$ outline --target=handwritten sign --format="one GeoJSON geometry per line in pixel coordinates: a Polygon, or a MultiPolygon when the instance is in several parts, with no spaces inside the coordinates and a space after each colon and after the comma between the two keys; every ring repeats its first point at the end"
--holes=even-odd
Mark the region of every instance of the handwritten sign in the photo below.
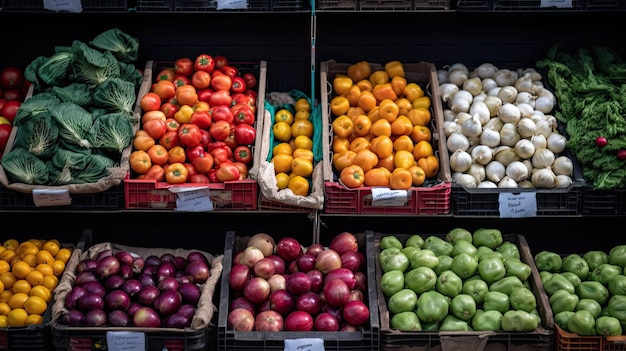
{"type": "Polygon", "coordinates": [[[323,339],[319,338],[302,338],[298,339],[284,339],[284,351],[325,351],[323,339]]]}
{"type": "Polygon", "coordinates": [[[44,9],[53,11],[58,12],[68,12],[79,13],[83,11],[82,7],[81,0],[44,0],[44,9]]]}
{"type": "Polygon", "coordinates": [[[34,189],[32,193],[34,203],[36,207],[57,206],[71,205],[71,199],[68,189],[34,189]]]}
{"type": "Polygon", "coordinates": [[[107,331],[106,335],[107,345],[107,349],[110,351],[146,351],[145,333],[139,332],[115,331],[107,331]]]}
{"type": "Polygon", "coordinates": [[[548,7],[567,8],[571,8],[573,7],[572,2],[572,0],[541,0],[540,7],[548,7]]]}
{"type": "Polygon", "coordinates": [[[247,0],[217,0],[217,5],[216,9],[218,10],[231,9],[245,9],[249,6],[247,0]]]}
{"type": "Polygon", "coordinates": [[[195,212],[211,211],[214,210],[213,203],[210,198],[209,187],[172,187],[170,191],[176,193],[176,211],[195,212]]]}
{"type": "Polygon", "coordinates": [[[535,217],[537,214],[537,209],[536,192],[522,192],[517,194],[511,193],[499,193],[499,212],[501,218],[512,218],[535,217]]]}
{"type": "Polygon", "coordinates": [[[396,207],[401,206],[405,206],[408,202],[409,192],[405,190],[391,190],[390,188],[382,187],[374,187],[371,189],[372,195],[372,206],[378,206],[382,207],[387,206],[392,206],[396,207]]]}

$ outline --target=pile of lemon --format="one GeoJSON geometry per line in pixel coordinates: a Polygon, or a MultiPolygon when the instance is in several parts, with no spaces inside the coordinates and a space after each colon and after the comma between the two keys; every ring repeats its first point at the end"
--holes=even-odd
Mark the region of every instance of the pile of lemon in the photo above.
{"type": "Polygon", "coordinates": [[[285,108],[277,110],[274,115],[273,133],[275,142],[273,143],[271,164],[273,162],[278,190],[289,188],[297,195],[305,196],[309,195],[312,175],[314,167],[313,142],[312,140],[314,128],[313,124],[310,120],[311,108],[309,101],[305,98],[300,98],[295,103],[295,114],[285,108]]]}
{"type": "Polygon", "coordinates": [[[21,242],[15,239],[7,239],[0,247],[0,327],[20,327],[43,323],[44,314],[53,297],[53,291],[56,287],[68,261],[72,253],[72,248],[63,247],[58,240],[31,239],[21,242]]]}

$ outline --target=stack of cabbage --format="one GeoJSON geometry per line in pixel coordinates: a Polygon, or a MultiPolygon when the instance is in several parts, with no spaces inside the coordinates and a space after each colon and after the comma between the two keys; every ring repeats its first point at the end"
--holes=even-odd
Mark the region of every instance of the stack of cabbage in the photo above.
{"type": "Polygon", "coordinates": [[[25,100],[15,116],[14,125],[19,126],[11,150],[2,157],[2,166],[10,182],[34,185],[57,185],[95,183],[100,179],[109,175],[119,162],[124,149],[130,146],[133,136],[133,126],[136,121],[133,112],[143,74],[133,64],[138,58],[138,40],[115,28],[101,33],[87,43],[76,40],[69,46],[56,46],[54,54],[49,57],[39,56],[25,68],[25,77],[32,83],[32,96],[25,100]]]}

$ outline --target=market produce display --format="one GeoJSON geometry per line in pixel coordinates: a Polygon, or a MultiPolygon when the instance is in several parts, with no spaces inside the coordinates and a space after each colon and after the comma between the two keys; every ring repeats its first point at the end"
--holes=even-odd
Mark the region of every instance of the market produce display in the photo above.
{"type": "Polygon", "coordinates": [[[133,112],[142,75],[134,65],[138,52],[138,40],[115,28],[101,33],[88,42],[75,40],[68,46],[56,46],[52,56],[39,56],[25,67],[24,76],[32,85],[32,94],[20,106],[13,121],[15,136],[13,146],[2,156],[2,166],[9,183],[20,183],[30,185],[60,185],[94,183],[106,177],[116,178],[118,182],[124,178],[122,174],[115,174],[124,150],[130,147],[133,136],[133,125],[136,121],[133,112]]]}
{"type": "Polygon", "coordinates": [[[431,99],[421,82],[407,81],[404,63],[397,61],[388,62],[380,69],[372,69],[372,64],[367,61],[360,61],[349,66],[346,72],[334,76],[331,83],[333,96],[329,102],[331,115],[332,139],[332,166],[338,180],[348,188],[358,188],[364,186],[381,186],[393,189],[408,189],[415,186],[421,186],[429,179],[436,178],[439,171],[439,160],[432,143],[432,132],[429,126],[432,120],[431,99]]]}
{"type": "Polygon", "coordinates": [[[461,62],[438,70],[442,102],[444,106],[444,127],[449,155],[449,160],[454,182],[467,188],[568,188],[573,182],[574,162],[566,153],[567,137],[561,132],[557,118],[552,114],[557,103],[555,95],[545,86],[542,74],[534,68],[500,68],[491,63],[484,63],[471,70],[461,62]]]}
{"type": "Polygon", "coordinates": [[[130,166],[134,179],[146,179],[166,182],[170,184],[193,183],[213,183],[246,179],[253,160],[252,146],[256,137],[257,93],[255,89],[258,83],[255,73],[242,70],[235,64],[230,63],[226,57],[201,54],[194,58],[181,57],[172,63],[161,65],[149,92],[139,98],[142,110],[141,128],[135,132],[134,149],[130,157],[130,166]]]}
{"type": "Polygon", "coordinates": [[[399,235],[381,235],[379,242],[380,251],[378,258],[382,276],[379,284],[385,300],[389,314],[389,328],[401,331],[488,331],[529,332],[540,326],[542,321],[538,309],[538,298],[530,285],[531,265],[521,259],[520,248],[512,241],[506,240],[498,228],[479,228],[472,232],[463,228],[453,228],[445,236],[399,235]]]}
{"type": "Polygon", "coordinates": [[[44,323],[44,315],[53,300],[53,293],[73,252],[73,248],[60,243],[58,239],[45,239],[33,238],[21,242],[15,239],[6,239],[0,247],[0,328],[20,327],[44,323]]]}
{"type": "Polygon", "coordinates": [[[555,115],[557,120],[567,125],[565,129],[568,134],[568,147],[581,163],[584,180],[597,189],[618,189],[626,187],[626,169],[623,164],[626,159],[626,122],[623,111],[626,104],[624,89],[624,74],[626,70],[626,64],[621,56],[612,49],[604,46],[591,46],[572,49],[556,44],[549,51],[546,58],[538,62],[537,66],[547,70],[547,77],[559,102],[555,115]]]}
{"type": "Polygon", "coordinates": [[[367,325],[370,318],[370,310],[367,301],[367,277],[364,271],[366,259],[355,235],[349,232],[343,232],[334,237],[328,247],[318,244],[313,244],[305,248],[294,237],[287,237],[277,240],[265,233],[258,233],[248,238],[244,248],[234,253],[232,269],[228,273],[228,283],[233,293],[227,310],[220,313],[228,313],[227,327],[236,331],[296,331],[300,332],[313,331],[355,331],[367,325]]]}
{"type": "Polygon", "coordinates": [[[16,113],[27,94],[28,89],[31,83],[25,79],[23,69],[13,66],[4,67],[0,72],[0,156],[3,154],[10,136],[16,113]]]}
{"type": "Polygon", "coordinates": [[[622,335],[626,327],[626,277],[623,270],[626,265],[626,245],[618,245],[611,248],[608,252],[597,250],[590,250],[583,253],[561,254],[551,251],[542,251],[536,254],[534,259],[550,303],[556,324],[563,330],[583,336],[615,336],[622,335]]]}

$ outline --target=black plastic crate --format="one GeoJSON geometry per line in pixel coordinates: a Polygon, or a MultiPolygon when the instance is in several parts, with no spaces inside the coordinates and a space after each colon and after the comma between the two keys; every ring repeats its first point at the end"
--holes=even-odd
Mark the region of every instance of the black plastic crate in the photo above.
{"type": "Polygon", "coordinates": [[[584,187],[582,193],[582,216],[622,216],[626,214],[626,189],[602,190],[597,190],[590,187],[584,187]]]}
{"type": "Polygon", "coordinates": [[[44,11],[43,1],[35,0],[2,0],[2,10],[7,12],[12,11],[10,12],[32,11],[44,11]]]}
{"type": "MultiPolygon", "coordinates": [[[[523,350],[550,351],[554,350],[554,317],[547,296],[543,290],[541,280],[528,244],[524,236],[520,234],[506,234],[502,233],[503,240],[514,244],[519,248],[520,259],[531,267],[531,274],[527,281],[537,300],[537,311],[541,319],[540,326],[533,331],[525,332],[483,331],[470,332],[454,331],[447,332],[443,331],[399,331],[390,327],[390,314],[387,308],[387,304],[379,283],[378,286],[379,306],[381,326],[381,350],[402,350],[421,351],[478,349],[483,350],[499,350],[506,351],[523,350]]],[[[393,235],[403,243],[413,234],[387,234],[374,232],[374,254],[376,258],[376,282],[380,281],[383,274],[378,257],[380,252],[380,239],[387,235],[393,235]]],[[[432,235],[445,239],[445,234],[428,234],[420,233],[421,237],[425,239],[432,235]]]]}
{"type": "Polygon", "coordinates": [[[493,6],[492,0],[452,0],[457,2],[455,4],[457,11],[490,11],[493,6]]]}
{"type": "Polygon", "coordinates": [[[613,10],[622,9],[626,8],[626,3],[621,0],[586,0],[585,9],[593,11],[598,10],[598,11],[613,10]]]}
{"type": "Polygon", "coordinates": [[[174,0],[136,0],[136,6],[134,9],[138,12],[168,12],[174,10],[174,0]]]}
{"type": "Polygon", "coordinates": [[[388,11],[408,11],[413,9],[413,4],[412,0],[395,0],[391,1],[379,0],[360,0],[360,4],[359,8],[362,10],[388,11]]]}
{"type": "MultiPolygon", "coordinates": [[[[380,330],[379,315],[376,307],[378,303],[375,277],[374,246],[374,239],[372,234],[356,234],[360,250],[364,248],[367,259],[367,276],[368,292],[366,297],[370,311],[370,318],[369,323],[358,331],[352,332],[295,332],[291,331],[275,332],[243,332],[231,330],[227,327],[227,320],[231,295],[231,291],[228,281],[230,276],[226,273],[222,275],[220,291],[220,298],[218,322],[218,350],[251,350],[264,351],[269,350],[282,351],[285,347],[285,339],[316,338],[323,338],[325,351],[336,350],[350,350],[373,351],[379,350],[380,344],[380,330]]],[[[226,232],[223,266],[223,272],[230,272],[233,265],[233,257],[235,253],[244,248],[249,237],[237,237],[234,231],[226,232]]],[[[308,246],[314,242],[300,241],[302,245],[308,246]]],[[[325,246],[329,243],[319,242],[325,246]]]]}
{"type": "Polygon", "coordinates": [[[561,7],[541,7],[541,0],[494,0],[494,4],[493,9],[496,11],[579,11],[584,10],[584,5],[583,0],[572,0],[572,7],[563,8],[561,7]]]}
{"type": "Polygon", "coordinates": [[[128,12],[128,5],[127,0],[82,0],[82,4],[83,12],[100,12],[104,11],[109,12],[128,12]]]}
{"type": "Polygon", "coordinates": [[[301,10],[305,9],[301,0],[271,0],[271,4],[270,4],[272,12],[273,11],[294,11],[301,10]]]}
{"type": "Polygon", "coordinates": [[[451,10],[451,4],[450,0],[414,0],[414,4],[413,9],[418,11],[429,10],[451,10]]]}
{"type": "Polygon", "coordinates": [[[72,203],[68,205],[50,206],[36,206],[32,193],[24,193],[9,189],[0,184],[0,210],[54,211],[121,211],[124,207],[124,184],[122,183],[99,193],[69,194],[72,203]]]}
{"type": "Polygon", "coordinates": [[[317,0],[317,8],[321,10],[325,10],[348,11],[353,10],[351,11],[356,11],[358,8],[357,0],[317,0]]]}

